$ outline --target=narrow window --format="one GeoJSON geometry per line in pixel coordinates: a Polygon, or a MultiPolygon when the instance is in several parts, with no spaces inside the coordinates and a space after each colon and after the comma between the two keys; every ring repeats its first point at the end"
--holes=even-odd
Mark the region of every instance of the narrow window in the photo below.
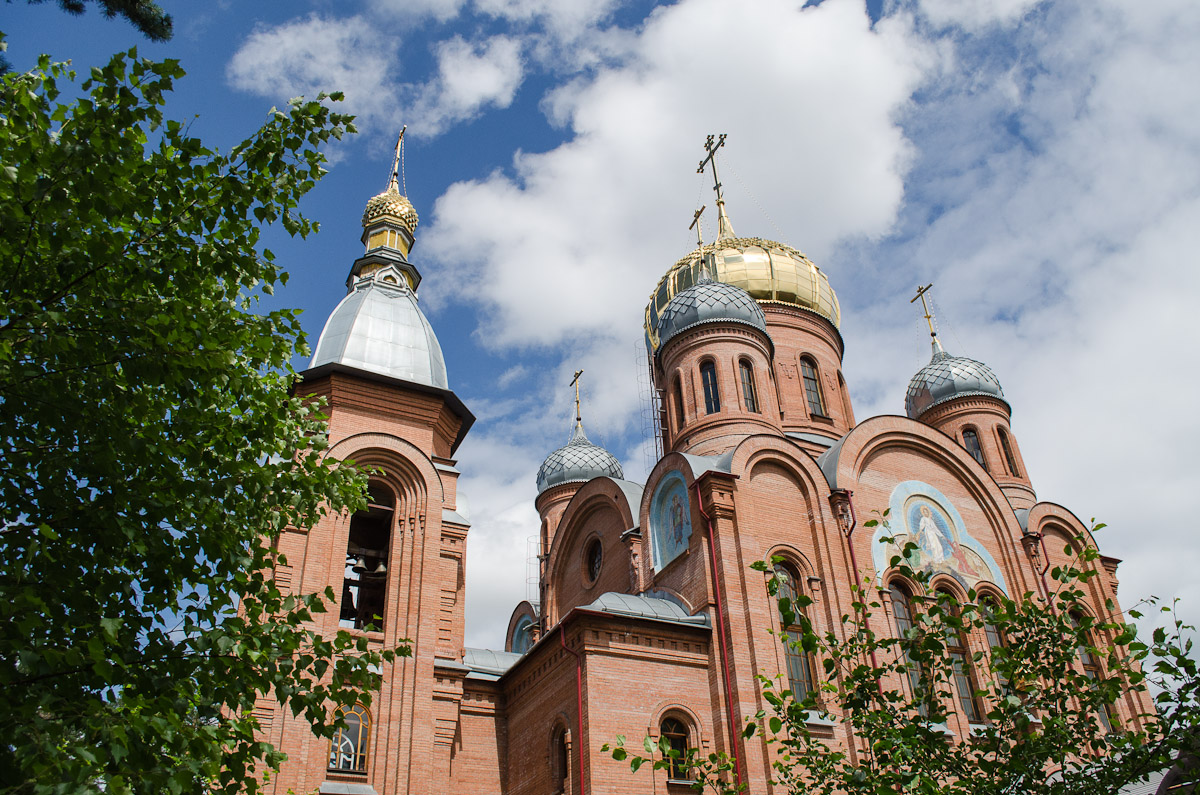
{"type": "Polygon", "coordinates": [[[680,720],[673,718],[667,718],[662,721],[660,729],[661,738],[665,738],[671,751],[675,751],[678,755],[671,757],[668,778],[673,781],[686,781],[688,776],[686,757],[689,741],[687,728],[680,720]]]}
{"type": "Polygon", "coordinates": [[[789,566],[781,564],[775,567],[774,572],[778,581],[777,599],[788,599],[794,617],[792,623],[782,626],[786,642],[786,658],[789,686],[796,701],[803,701],[814,689],[814,680],[813,669],[810,657],[800,644],[803,636],[803,629],[800,622],[802,608],[797,599],[799,593],[797,576],[789,566]]]}
{"type": "Polygon", "coordinates": [[[552,773],[552,779],[556,784],[556,792],[565,792],[568,773],[568,760],[567,733],[565,728],[560,728],[554,736],[553,742],[554,752],[554,767],[552,773]]]}
{"type": "Polygon", "coordinates": [[[368,487],[368,504],[366,508],[355,513],[351,518],[339,619],[339,626],[356,629],[382,629],[387,577],[387,563],[393,514],[394,498],[390,491],[381,484],[372,482],[368,487]]]}
{"type": "Polygon", "coordinates": [[[673,389],[673,394],[675,405],[675,413],[677,424],[677,430],[683,426],[685,421],[683,393],[679,378],[677,377],[674,382],[673,389]]]}
{"type": "MultiPolygon", "coordinates": [[[[911,596],[903,586],[893,584],[889,589],[898,636],[903,639],[912,631],[913,627],[911,604],[911,596]]],[[[907,676],[915,700],[921,692],[921,667],[906,650],[904,653],[907,676]]],[[[917,704],[918,713],[922,716],[928,716],[928,705],[922,693],[920,700],[917,704]]]]}
{"type": "Polygon", "coordinates": [[[757,398],[754,380],[753,368],[748,361],[743,360],[739,362],[739,367],[744,401],[747,411],[757,413],[760,411],[757,398]]]}
{"type": "MultiPolygon", "coordinates": [[[[981,612],[985,635],[989,650],[993,653],[1006,645],[1004,637],[1000,629],[996,624],[996,615],[999,611],[995,601],[990,597],[985,597],[980,600],[981,612]]],[[[1012,693],[1012,689],[1009,683],[1004,677],[997,675],[1000,692],[1006,695],[1012,693]]]]}
{"type": "MultiPolygon", "coordinates": [[[[976,687],[972,669],[968,662],[968,651],[965,636],[961,630],[947,624],[945,633],[946,651],[953,665],[953,672],[957,694],[963,714],[970,723],[980,723],[982,714],[975,696],[976,687]]],[[[950,617],[957,619],[961,616],[958,605],[951,595],[943,591],[942,595],[950,599],[945,602],[950,617]]]]}
{"type": "Polygon", "coordinates": [[[805,391],[810,415],[820,417],[827,417],[820,388],[815,362],[805,356],[800,362],[805,391]]]}
{"type": "Polygon", "coordinates": [[[1022,477],[1019,471],[1008,435],[1003,428],[998,428],[999,436],[1002,448],[1010,474],[1015,477],[1022,477]]]}
{"type": "Polygon", "coordinates": [[[332,739],[328,765],[329,770],[349,771],[367,773],[368,748],[370,725],[370,715],[362,705],[356,704],[348,709],[339,707],[338,713],[345,720],[345,727],[338,730],[332,739]]]}
{"type": "MultiPolygon", "coordinates": [[[[1091,631],[1083,631],[1081,640],[1081,644],[1078,648],[1078,656],[1085,675],[1089,680],[1098,681],[1104,676],[1099,662],[1089,649],[1093,645],[1093,637],[1091,631]]],[[[1097,713],[1105,733],[1111,733],[1115,717],[1111,704],[1105,704],[1101,710],[1097,713]]],[[[1076,630],[1080,630],[1082,619],[1077,613],[1071,613],[1068,618],[1071,624],[1076,630]]]]}
{"type": "Polygon", "coordinates": [[[713,414],[720,411],[720,401],[715,364],[709,359],[701,364],[700,369],[705,401],[706,413],[713,414]]]}
{"type": "Polygon", "coordinates": [[[965,428],[962,433],[964,447],[972,456],[986,471],[987,467],[977,433],[973,428],[965,428]]]}

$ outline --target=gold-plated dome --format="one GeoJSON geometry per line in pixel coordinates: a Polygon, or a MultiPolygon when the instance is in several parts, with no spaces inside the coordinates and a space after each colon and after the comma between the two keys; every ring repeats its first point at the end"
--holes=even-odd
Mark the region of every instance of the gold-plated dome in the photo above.
{"type": "Polygon", "coordinates": [[[763,304],[778,303],[802,307],[828,319],[837,328],[840,324],[840,306],[825,274],[801,252],[784,244],[760,238],[721,237],[715,243],[702,245],[675,263],[662,278],[650,298],[645,315],[645,330],[652,349],[657,349],[659,343],[657,333],[659,315],[676,294],[694,284],[702,271],[706,271],[718,281],[740,287],[763,304]]]}
{"type": "Polygon", "coordinates": [[[384,221],[390,221],[405,228],[410,235],[414,235],[419,220],[417,212],[409,200],[399,192],[397,181],[393,178],[387,189],[368,201],[363,215],[362,222],[364,229],[384,221]]]}

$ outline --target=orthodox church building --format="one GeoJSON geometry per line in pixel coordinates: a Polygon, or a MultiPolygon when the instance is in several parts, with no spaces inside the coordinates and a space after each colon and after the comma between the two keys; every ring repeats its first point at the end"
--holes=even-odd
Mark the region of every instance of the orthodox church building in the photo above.
{"type": "MultiPolygon", "coordinates": [[[[289,755],[268,791],[395,795],[437,793],[528,795],[690,791],[681,771],[630,770],[599,750],[618,735],[665,737],[674,745],[735,755],[738,776],[753,794],[768,793],[770,754],[760,737],[741,738],[744,719],[767,707],[756,675],[781,675],[798,694],[818,687],[822,668],[767,633],[787,632],[755,561],[777,558],[785,587],[812,598],[806,614],[819,632],[842,632],[841,616],[851,612],[851,584],[867,580],[891,594],[874,618],[877,634],[903,628],[918,587],[888,568],[897,547],[863,522],[869,513],[887,508],[897,543],[915,542],[914,566],[931,574],[930,586],[961,600],[1044,592],[1048,569],[1068,560],[1063,548],[1092,537],[1073,512],[1036,496],[1000,382],[985,364],[947,352],[933,334],[931,361],[911,378],[902,414],[856,419],[842,368],[845,353],[838,300],[826,275],[800,251],[780,242],[736,235],[717,188],[718,236],[671,264],[650,294],[644,330],[660,413],[661,456],[643,484],[627,480],[616,457],[588,440],[578,416],[569,444],[549,454],[537,475],[535,504],[540,517],[540,600],[515,606],[503,650],[464,648],[465,553],[472,526],[457,489],[456,451],[475,419],[452,389],[439,343],[416,298],[422,275],[411,256],[418,214],[399,190],[395,171],[387,190],[368,201],[362,222],[365,251],[349,268],[346,296],[329,317],[297,393],[328,401],[330,456],[374,468],[367,509],[283,533],[277,544],[291,564],[276,571],[277,581],[300,594],[331,588],[341,596],[335,610],[313,618],[319,630],[361,632],[377,648],[411,639],[414,655],[384,666],[382,691],[346,715],[348,727],[331,742],[264,700],[258,711],[266,738],[289,755]]],[[[1116,559],[1100,558],[1100,573],[1085,584],[1097,617],[1117,594],[1116,559]]],[[[988,707],[964,691],[947,728],[962,738],[988,707]]],[[[859,747],[843,726],[813,718],[812,730],[855,755],[859,747]]],[[[1111,716],[1131,721],[1144,705],[1121,702],[1111,716]]],[[[987,637],[967,637],[964,652],[987,651],[987,637]]],[[[716,165],[711,138],[702,167],[716,165]]]]}

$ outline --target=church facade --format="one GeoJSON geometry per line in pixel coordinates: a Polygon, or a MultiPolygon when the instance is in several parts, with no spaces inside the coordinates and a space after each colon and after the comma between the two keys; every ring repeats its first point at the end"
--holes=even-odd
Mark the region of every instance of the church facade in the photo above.
{"type": "MultiPolygon", "coordinates": [[[[888,567],[897,547],[863,517],[887,507],[897,543],[915,543],[914,564],[956,599],[1044,592],[1045,575],[1088,530],[1067,508],[1038,499],[1010,423],[1011,408],[994,373],[980,362],[946,353],[934,334],[932,359],[910,382],[903,414],[856,419],[841,368],[844,352],[837,298],[825,274],[798,250],[779,242],[736,235],[718,193],[718,237],[678,260],[657,283],[646,310],[646,340],[660,412],[662,455],[643,484],[625,480],[618,459],[588,440],[578,416],[570,443],[549,455],[538,474],[540,600],[515,606],[503,651],[464,648],[465,551],[471,524],[457,496],[456,450],[475,419],[450,388],[438,340],[417,303],[420,270],[409,260],[418,218],[394,177],[387,190],[369,201],[363,218],[365,254],[351,265],[347,296],[331,315],[297,391],[328,401],[330,456],[374,467],[368,509],[283,533],[277,544],[289,562],[275,577],[298,594],[333,588],[340,596],[336,609],[314,618],[322,632],[359,632],[378,648],[411,639],[414,655],[384,666],[382,691],[346,715],[348,727],[331,742],[265,701],[258,711],[265,737],[289,756],[268,791],[393,795],[452,792],[527,795],[689,791],[681,772],[628,769],[599,750],[619,734],[731,754],[750,793],[769,793],[770,752],[759,737],[741,738],[744,719],[767,707],[756,677],[781,675],[797,693],[819,686],[820,669],[766,631],[786,632],[756,561],[780,558],[776,571],[789,588],[812,599],[806,613],[818,632],[841,631],[840,617],[851,612],[851,584],[868,580],[891,594],[874,618],[876,633],[894,633],[919,589],[888,567]]],[[[1116,597],[1116,560],[1101,557],[1099,575],[1085,583],[1096,616],[1116,597]]],[[[946,728],[965,738],[987,710],[967,695],[946,728]]],[[[855,754],[857,747],[842,725],[814,720],[812,730],[855,754]]],[[[1130,721],[1145,705],[1120,702],[1113,716],[1130,721]]],[[[987,638],[969,637],[966,652],[987,651],[987,638]]]]}

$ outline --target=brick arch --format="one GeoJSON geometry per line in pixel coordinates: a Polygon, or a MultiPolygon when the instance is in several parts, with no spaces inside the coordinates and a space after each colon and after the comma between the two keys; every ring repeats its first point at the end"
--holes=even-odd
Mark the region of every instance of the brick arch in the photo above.
{"type": "MultiPolygon", "coordinates": [[[[425,453],[410,442],[390,434],[367,432],[348,437],[340,441],[325,452],[324,457],[340,460],[352,460],[359,466],[376,466],[384,469],[385,477],[377,478],[390,484],[394,478],[399,483],[403,474],[403,480],[419,485],[417,493],[402,484],[397,492],[404,490],[416,501],[430,492],[439,506],[444,501],[444,495],[441,480],[433,463],[425,453]],[[394,467],[389,473],[388,466],[394,467]]],[[[423,501],[415,503],[424,506],[423,501]]]]}

